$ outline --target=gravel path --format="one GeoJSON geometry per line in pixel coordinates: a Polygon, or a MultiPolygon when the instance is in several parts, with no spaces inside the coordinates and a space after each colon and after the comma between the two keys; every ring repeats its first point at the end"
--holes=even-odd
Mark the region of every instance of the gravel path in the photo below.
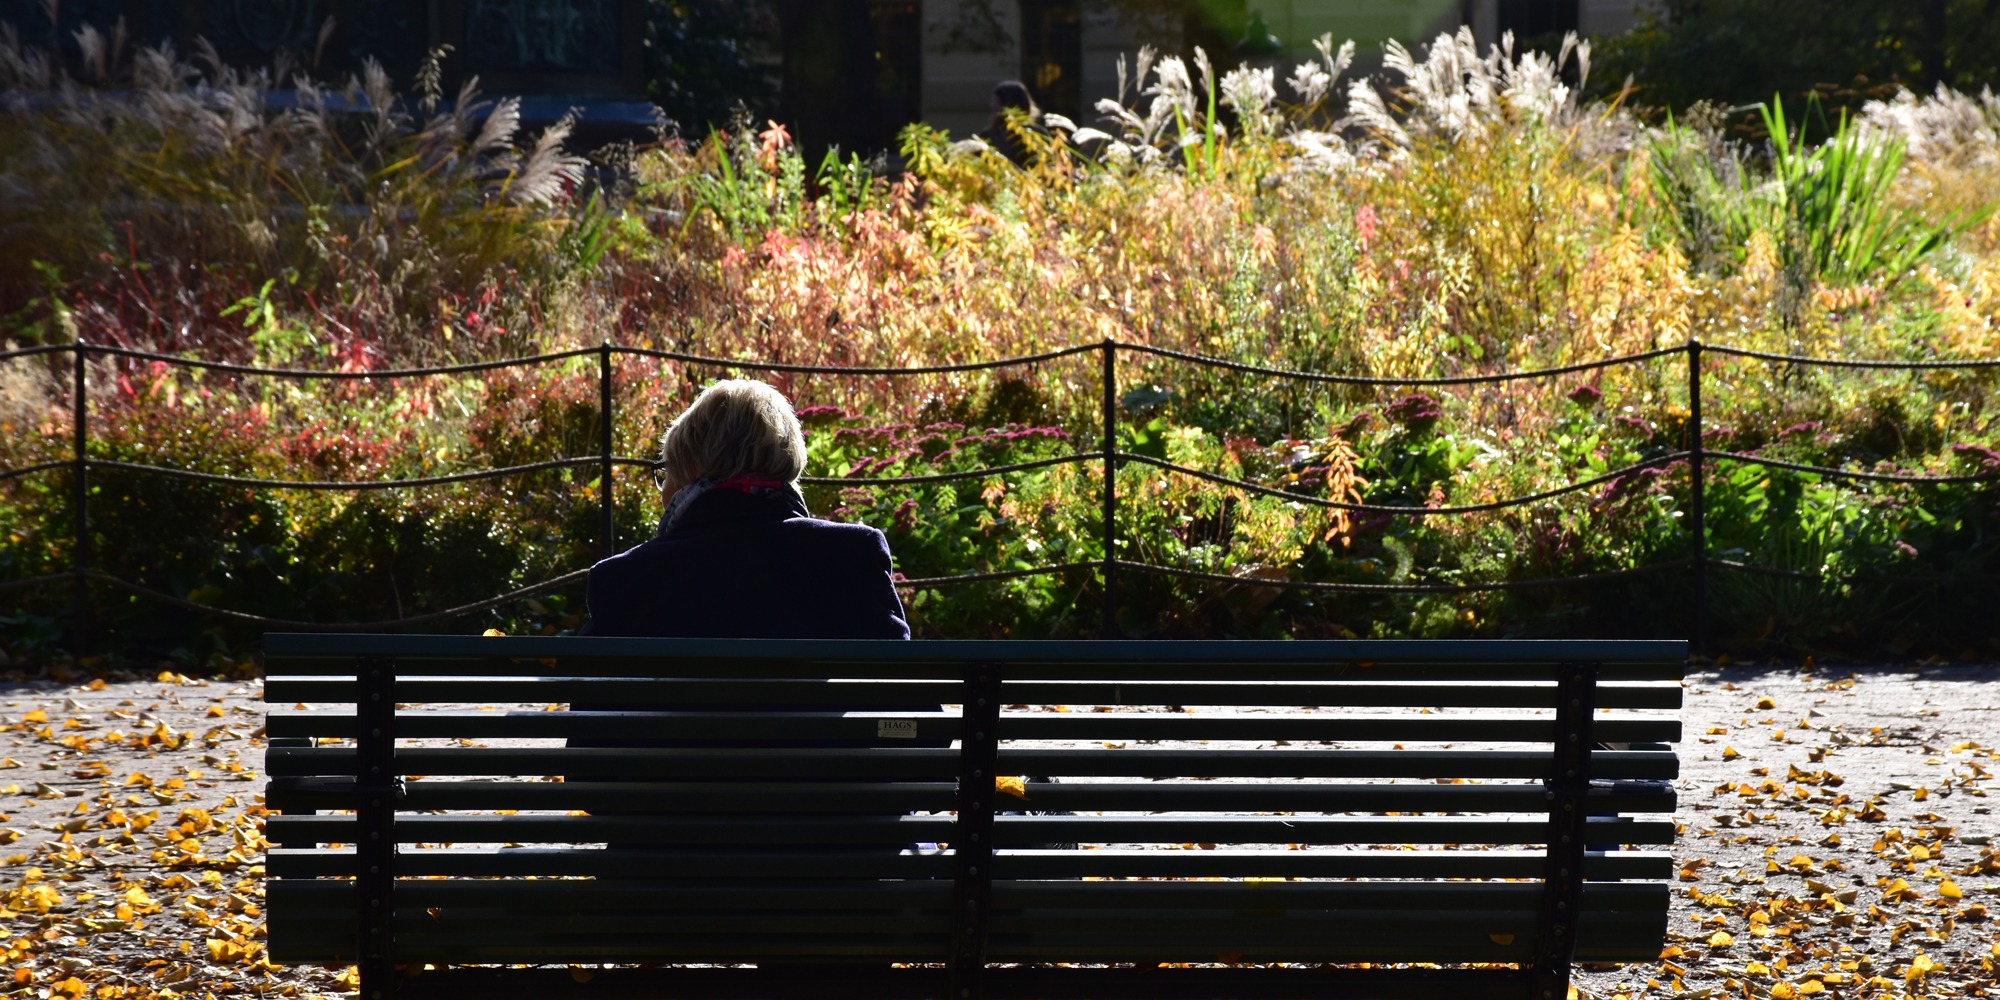
{"type": "MultiPolygon", "coordinates": [[[[1905,997],[2000,996],[2000,923],[1986,914],[2000,908],[2000,820],[1986,791],[2000,744],[2000,665],[1823,669],[1733,667],[1695,672],[1688,681],[1676,860],[1680,867],[1666,956],[1659,964],[1584,970],[1579,983],[1594,997],[1905,997]]],[[[264,748],[260,681],[196,680],[165,674],[155,681],[109,683],[22,682],[0,689],[0,924],[8,951],[0,976],[6,995],[121,1000],[213,995],[337,996],[346,993],[339,969],[269,967],[263,957],[261,802],[264,748]]]]}

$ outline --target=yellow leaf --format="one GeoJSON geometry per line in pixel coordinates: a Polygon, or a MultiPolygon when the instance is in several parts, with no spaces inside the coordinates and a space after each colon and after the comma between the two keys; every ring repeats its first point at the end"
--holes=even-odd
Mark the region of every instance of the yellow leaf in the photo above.
{"type": "Polygon", "coordinates": [[[1827,990],[1825,986],[1820,980],[1810,980],[1800,985],[1798,991],[1801,996],[1823,993],[1827,990]]]}
{"type": "Polygon", "coordinates": [[[1025,778],[1021,776],[995,776],[995,792],[1026,800],[1025,778]]]}
{"type": "Polygon", "coordinates": [[[569,970],[569,974],[573,981],[580,984],[590,982],[594,976],[594,970],[572,966],[569,970]]]}
{"type": "Polygon", "coordinates": [[[1920,952],[1914,958],[1909,969],[1905,974],[1906,982],[1913,982],[1923,977],[1938,967],[1929,956],[1920,952]]]}
{"type": "Polygon", "coordinates": [[[1798,994],[1797,990],[1789,983],[1783,981],[1772,984],[1770,996],[1773,1000],[1794,1000],[1798,994]]]}
{"type": "Polygon", "coordinates": [[[45,710],[39,709],[35,709],[28,712],[23,718],[24,723],[44,724],[48,722],[49,718],[45,710]]]}
{"type": "Polygon", "coordinates": [[[1755,704],[1755,708],[1761,710],[1768,710],[1776,708],[1775,700],[1768,696],[1764,696],[1759,698],[1755,704]]]}
{"type": "Polygon", "coordinates": [[[1739,758],[1743,755],[1732,747],[1725,746],[1721,753],[1723,761],[1731,761],[1739,758]]]}
{"type": "Polygon", "coordinates": [[[1716,931],[1708,940],[1709,946],[1717,948],[1729,947],[1734,944],[1734,939],[1732,935],[1725,931],[1716,931]]]}
{"type": "Polygon", "coordinates": [[[482,634],[483,637],[503,637],[507,634],[500,629],[494,628],[487,628],[482,634]]]}
{"type": "Polygon", "coordinates": [[[1506,933],[1489,934],[1489,940],[1496,944],[1504,947],[1512,944],[1515,939],[1515,935],[1506,933]]]}
{"type": "Polygon", "coordinates": [[[1963,898],[1963,892],[1952,880],[1946,879],[1939,885],[1938,894],[1943,898],[1956,900],[1963,898]]]}

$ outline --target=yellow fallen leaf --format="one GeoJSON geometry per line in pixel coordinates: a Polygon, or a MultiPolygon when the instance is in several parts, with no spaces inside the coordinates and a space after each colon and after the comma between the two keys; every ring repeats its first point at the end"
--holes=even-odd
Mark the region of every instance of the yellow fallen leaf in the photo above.
{"type": "Polygon", "coordinates": [[[1781,981],[1773,984],[1770,993],[1771,1000],[1794,1000],[1798,995],[1797,989],[1789,983],[1781,981]]]}
{"type": "Polygon", "coordinates": [[[1804,996],[1824,993],[1826,990],[1824,983],[1818,980],[1809,980],[1799,986],[1798,991],[1799,995],[1804,996]]]}
{"type": "Polygon", "coordinates": [[[505,632],[496,628],[487,628],[482,634],[483,637],[502,637],[507,636],[505,632]]]}
{"type": "Polygon", "coordinates": [[[1761,710],[1767,710],[1774,709],[1776,706],[1774,699],[1768,696],[1764,696],[1759,698],[1755,704],[1755,708],[1761,710]]]}
{"type": "Polygon", "coordinates": [[[1515,935],[1508,933],[1497,933],[1489,935],[1489,940],[1496,944],[1504,947],[1512,944],[1515,939],[1515,935]]]}
{"type": "Polygon", "coordinates": [[[31,723],[40,724],[49,722],[49,718],[45,710],[39,709],[35,709],[28,712],[23,718],[24,723],[31,723]]]}
{"type": "Polygon", "coordinates": [[[1938,886],[1938,895],[1943,898],[1957,900],[1963,898],[1963,891],[1952,880],[1946,879],[1938,886]]]}
{"type": "Polygon", "coordinates": [[[1732,747],[1725,746],[1721,753],[1723,761],[1731,761],[1739,758],[1743,755],[1732,747]]]}
{"type": "Polygon", "coordinates": [[[1905,974],[1905,982],[1915,982],[1937,968],[1936,963],[1926,954],[1919,952],[1912,961],[1909,969],[1905,974]]]}
{"type": "Polygon", "coordinates": [[[1025,776],[995,776],[995,789],[997,793],[1023,799],[1027,798],[1025,787],[1025,776]]]}
{"type": "Polygon", "coordinates": [[[1717,948],[1729,947],[1734,944],[1734,939],[1732,935],[1725,931],[1716,931],[1708,940],[1709,946],[1717,948]]]}

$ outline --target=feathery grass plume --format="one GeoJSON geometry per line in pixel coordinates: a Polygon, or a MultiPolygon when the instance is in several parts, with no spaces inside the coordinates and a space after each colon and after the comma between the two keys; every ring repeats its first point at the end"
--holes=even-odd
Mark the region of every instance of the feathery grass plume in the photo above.
{"type": "Polygon", "coordinates": [[[1168,56],[1155,64],[1155,84],[1141,92],[1154,98],[1148,113],[1146,133],[1155,136],[1163,134],[1165,126],[1170,121],[1180,123],[1181,134],[1185,139],[1187,123],[1195,120],[1197,104],[1194,87],[1185,63],[1179,56],[1168,56]]]}
{"type": "Polygon", "coordinates": [[[1367,81],[1356,80],[1349,88],[1349,124],[1360,125],[1386,146],[1408,150],[1417,138],[1436,135],[1454,140],[1476,135],[1518,119],[1532,118],[1555,128],[1570,128],[1579,118],[1582,80],[1573,88],[1561,78],[1562,69],[1575,55],[1581,77],[1588,74],[1590,45],[1567,32],[1556,57],[1530,50],[1516,58],[1510,31],[1482,58],[1469,25],[1453,33],[1440,33],[1419,60],[1397,40],[1385,43],[1384,67],[1402,78],[1387,97],[1367,81]]]}
{"type": "Polygon", "coordinates": [[[1962,168],[2000,166],[2000,99],[1989,86],[1976,96],[1960,92],[1940,82],[1932,95],[1921,98],[1905,88],[1888,101],[1872,100],[1865,103],[1855,123],[1862,131],[1882,134],[1902,141],[1911,162],[1947,165],[1962,168]]]}
{"type": "Polygon", "coordinates": [[[1248,138],[1268,139],[1282,121],[1276,109],[1275,69],[1268,67],[1239,66],[1225,74],[1220,85],[1224,103],[1236,113],[1240,126],[1248,138]]]}
{"type": "Polygon", "coordinates": [[[15,26],[10,22],[0,22],[0,90],[8,91],[15,100],[22,96],[15,92],[47,90],[53,86],[58,74],[52,54],[43,49],[25,47],[15,26]]]}
{"type": "Polygon", "coordinates": [[[1297,96],[1300,103],[1309,112],[1317,108],[1339,78],[1351,64],[1356,46],[1351,39],[1344,42],[1336,54],[1332,45],[1332,34],[1326,33],[1313,40],[1313,45],[1319,56],[1319,62],[1308,61],[1297,64],[1288,82],[1297,96]]]}

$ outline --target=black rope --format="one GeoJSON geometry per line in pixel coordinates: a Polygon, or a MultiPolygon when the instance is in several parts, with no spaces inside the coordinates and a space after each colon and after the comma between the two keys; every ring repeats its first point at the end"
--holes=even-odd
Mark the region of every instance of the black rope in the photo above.
{"type": "MultiPolygon", "coordinates": [[[[243,375],[314,379],[359,380],[470,373],[553,362],[596,354],[599,348],[580,348],[543,354],[431,367],[345,371],[262,367],[163,354],[112,345],[50,344],[0,351],[0,361],[48,353],[81,351],[243,375]]],[[[1386,386],[1454,386],[1546,378],[1641,362],[1687,351],[1685,346],[1663,347],[1650,351],[1542,369],[1484,375],[1416,377],[1347,376],[1250,364],[1147,344],[1116,343],[1112,349],[1131,351],[1244,373],[1330,384],[1386,386]]],[[[975,372],[1032,364],[1103,350],[1103,344],[1083,344],[1026,355],[983,361],[909,367],[817,365],[740,360],[613,344],[612,353],[700,365],[788,373],[889,376],[975,372]]],[[[1706,344],[1702,350],[1746,358],[1819,367],[1903,370],[1973,369],[2000,368],[2000,358],[1915,362],[1809,357],[1706,344]]]]}
{"type": "Polygon", "coordinates": [[[1683,557],[1645,566],[1560,577],[1502,581],[1472,584],[1379,584],[1315,581],[1267,580],[1121,560],[1114,561],[1119,568],[1199,580],[1244,586],[1333,592],[1446,594],[1536,588],[1642,575],[1692,565],[1693,557],[1683,557]]]}
{"type": "Polygon", "coordinates": [[[1074,453],[1073,454],[1002,466],[987,467],[968,471],[899,477],[801,477],[799,482],[810,485],[845,486],[879,486],[886,487],[946,482],[970,479],[986,478],[998,474],[1025,471],[1059,465],[1098,461],[1101,455],[1074,453]]]}
{"type": "Polygon", "coordinates": [[[1913,370],[1970,369],[2000,368],[2000,359],[1943,360],[1939,361],[1896,361],[1826,358],[1781,354],[1703,343],[1702,350],[1706,353],[1726,354],[1746,358],[1819,367],[1862,369],[1913,370]]]}
{"type": "Polygon", "coordinates": [[[1988,582],[2000,580],[2000,574],[1954,574],[1934,573],[1902,574],[1881,572],[1873,573],[1866,572],[1835,574],[1757,565],[1733,560],[1711,557],[1708,563],[1729,570],[1754,575],[1837,583],[1849,583],[1861,581],[1877,581],[1923,583],[1969,582],[1988,582]]]}
{"type": "Polygon", "coordinates": [[[531,472],[596,464],[601,460],[596,457],[575,457],[528,464],[422,478],[366,481],[295,481],[242,477],[111,460],[93,459],[86,463],[92,468],[148,473],[174,478],[267,488],[314,490],[375,490],[427,486],[490,479],[531,472]]]}
{"type": "Polygon", "coordinates": [[[43,354],[74,351],[74,344],[46,344],[22,348],[9,349],[0,352],[0,361],[43,354]]]}
{"type": "Polygon", "coordinates": [[[1855,471],[1783,461],[1745,453],[1712,451],[1706,454],[1713,459],[1729,459],[1767,467],[1799,472],[1870,481],[1921,484],[1963,484],[2000,481],[2000,470],[1960,476],[1925,476],[1855,471]]]}
{"type": "Polygon", "coordinates": [[[1346,376],[1254,365],[1143,344],[1118,344],[1118,349],[1150,354],[1243,373],[1318,383],[1369,386],[1446,386],[1480,384],[1546,378],[1645,361],[1686,352],[1686,346],[1661,348],[1646,352],[1550,368],[1479,376],[1389,377],[1346,376]]]}
{"type": "Polygon", "coordinates": [[[74,460],[58,460],[12,469],[0,469],[0,481],[4,481],[54,469],[67,468],[73,468],[75,464],[74,460]]]}
{"type": "Polygon", "coordinates": [[[599,348],[579,348],[566,351],[496,360],[423,368],[346,371],[260,367],[187,358],[106,345],[82,345],[82,351],[146,360],[162,361],[178,366],[245,375],[309,379],[356,380],[407,378],[436,375],[470,373],[553,362],[598,354],[599,348]]]}
{"type": "Polygon", "coordinates": [[[0,581],[0,591],[6,591],[18,589],[26,589],[49,583],[75,580],[76,574],[71,571],[60,572],[37,577],[6,581],[0,581]]]}
{"type": "Polygon", "coordinates": [[[1040,363],[1069,356],[1100,351],[1101,343],[1067,347],[1028,355],[985,361],[914,367],[849,366],[812,365],[725,359],[663,350],[613,345],[613,353],[675,361],[699,365],[785,373],[893,376],[973,372],[1040,363]]]}
{"type": "MultiPolygon", "coordinates": [[[[930,484],[984,478],[1000,474],[1028,471],[1059,465],[1098,461],[1102,457],[1097,454],[1072,453],[1067,455],[957,472],[895,477],[801,476],[797,482],[812,486],[885,487],[930,484]]],[[[653,460],[627,457],[615,457],[611,463],[620,466],[636,466],[650,468],[656,464],[653,460]]]]}
{"type": "Polygon", "coordinates": [[[1452,515],[1492,511],[1535,503],[1607,483],[1637,471],[1661,466],[1688,457],[1688,451],[1670,453],[1620,468],[1593,478],[1534,494],[1477,504],[1433,507],[1376,505],[1338,501],[1266,487],[1179,465],[1159,459],[1137,454],[1119,453],[1118,460],[1143,464],[1186,475],[1216,484],[1244,490],[1266,496],[1296,501],[1317,507],[1367,513],[1382,513],[1402,515],[1452,515]]]}
{"type": "Polygon", "coordinates": [[[898,589],[937,589],[964,583],[995,581],[1065,573],[1078,570],[1094,571],[1103,565],[1098,561],[1064,563],[1026,569],[975,573],[947,576],[898,580],[893,583],[898,589]]]}
{"type": "MultiPolygon", "coordinates": [[[[476,602],[444,610],[399,619],[346,623],[326,623],[270,618],[193,602],[156,590],[96,572],[84,573],[86,579],[181,608],[228,620],[267,627],[275,627],[324,632],[365,632],[404,627],[475,613],[572,583],[587,577],[589,570],[584,569],[476,602]]],[[[67,579],[74,574],[63,574],[67,579]]]]}

